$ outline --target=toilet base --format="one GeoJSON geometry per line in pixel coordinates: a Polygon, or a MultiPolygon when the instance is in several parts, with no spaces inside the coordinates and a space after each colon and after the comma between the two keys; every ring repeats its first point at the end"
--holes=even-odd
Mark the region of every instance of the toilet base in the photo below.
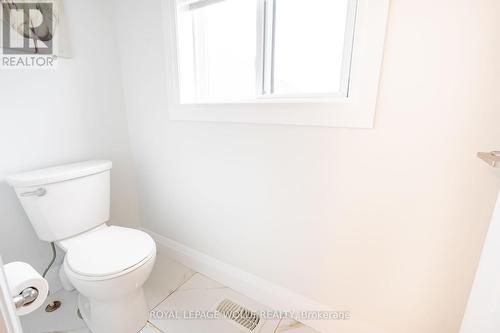
{"type": "Polygon", "coordinates": [[[81,294],[78,297],[78,305],[82,318],[92,333],[137,333],[146,325],[148,318],[148,311],[142,288],[139,288],[133,293],[123,297],[104,302],[90,299],[81,294]]]}

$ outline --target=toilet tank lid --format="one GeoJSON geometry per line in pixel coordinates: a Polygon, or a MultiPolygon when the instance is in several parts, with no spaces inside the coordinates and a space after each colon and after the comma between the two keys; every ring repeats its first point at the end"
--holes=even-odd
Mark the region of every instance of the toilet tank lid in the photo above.
{"type": "Polygon", "coordinates": [[[87,176],[109,170],[112,168],[112,162],[107,160],[91,160],[82,162],[57,166],[36,170],[15,174],[7,177],[6,182],[13,187],[23,187],[43,185],[59,182],[76,178],[87,176]]]}

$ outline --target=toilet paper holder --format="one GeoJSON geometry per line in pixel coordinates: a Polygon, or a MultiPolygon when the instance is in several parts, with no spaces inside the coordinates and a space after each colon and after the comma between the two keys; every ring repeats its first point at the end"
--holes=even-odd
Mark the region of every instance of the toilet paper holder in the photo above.
{"type": "Polygon", "coordinates": [[[37,289],[32,287],[27,287],[29,288],[24,289],[20,294],[12,298],[14,304],[15,304],[16,309],[18,309],[24,306],[26,306],[30,304],[36,300],[39,294],[38,290],[37,289]]]}

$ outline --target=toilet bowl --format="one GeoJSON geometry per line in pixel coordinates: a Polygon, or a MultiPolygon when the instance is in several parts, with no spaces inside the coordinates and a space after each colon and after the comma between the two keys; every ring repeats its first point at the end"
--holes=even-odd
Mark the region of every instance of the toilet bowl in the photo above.
{"type": "Polygon", "coordinates": [[[78,305],[82,317],[92,332],[97,333],[106,332],[110,333],[137,332],[141,330],[148,318],[148,310],[143,293],[142,286],[149,276],[153,267],[156,256],[156,244],[148,234],[138,230],[113,226],[101,226],[79,236],[55,243],[66,253],[63,268],[66,276],[74,287],[79,292],[78,305]]]}
{"type": "Polygon", "coordinates": [[[112,162],[104,160],[97,160],[59,166],[16,174],[6,178],[7,183],[13,187],[38,237],[43,240],[54,243],[65,252],[63,268],[63,284],[67,287],[73,286],[79,293],[78,306],[83,319],[93,333],[138,333],[147,322],[148,312],[142,287],[150,274],[156,258],[156,244],[149,235],[139,230],[106,225],[110,218],[110,173],[112,162]]]}

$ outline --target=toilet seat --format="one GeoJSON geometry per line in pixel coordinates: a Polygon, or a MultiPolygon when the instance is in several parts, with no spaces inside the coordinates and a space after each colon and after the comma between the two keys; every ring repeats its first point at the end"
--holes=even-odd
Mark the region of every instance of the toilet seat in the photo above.
{"type": "Polygon", "coordinates": [[[113,278],[127,273],[141,266],[155,255],[156,251],[156,246],[154,241],[147,233],[134,229],[112,226],[96,230],[78,239],[71,245],[66,254],[65,263],[66,267],[75,275],[82,279],[91,280],[101,280],[113,278]]]}

